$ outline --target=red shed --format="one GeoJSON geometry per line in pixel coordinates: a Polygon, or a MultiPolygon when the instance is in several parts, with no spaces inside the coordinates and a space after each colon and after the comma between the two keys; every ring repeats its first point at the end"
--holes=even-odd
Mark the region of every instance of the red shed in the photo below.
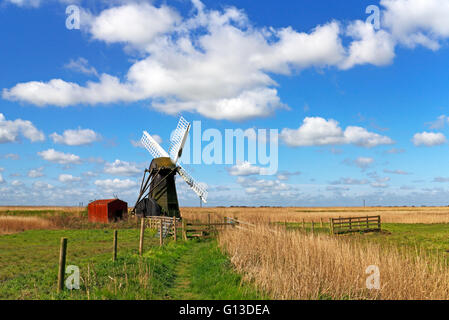
{"type": "Polygon", "coordinates": [[[117,221],[123,219],[127,215],[128,209],[127,203],[121,200],[117,199],[108,199],[106,200],[98,200],[91,202],[88,206],[88,220],[91,222],[98,222],[107,223],[117,221]]]}

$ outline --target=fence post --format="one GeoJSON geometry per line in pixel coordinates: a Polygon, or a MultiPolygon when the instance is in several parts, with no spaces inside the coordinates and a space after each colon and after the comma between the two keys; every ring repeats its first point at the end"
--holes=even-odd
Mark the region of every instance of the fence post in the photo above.
{"type": "Polygon", "coordinates": [[[187,229],[186,231],[187,225],[185,219],[182,219],[182,227],[183,231],[182,232],[184,241],[185,240],[187,240],[187,229]]]}
{"type": "Polygon", "coordinates": [[[378,219],[378,228],[380,232],[381,230],[381,217],[379,214],[378,219]]]}
{"type": "Polygon", "coordinates": [[[322,229],[323,225],[323,220],[324,219],[320,218],[320,226],[322,229]]]}
{"type": "Polygon", "coordinates": [[[306,220],[302,219],[302,228],[305,229],[305,221],[306,220]]]}
{"type": "Polygon", "coordinates": [[[314,233],[314,222],[312,219],[312,236],[314,233]]]}
{"type": "Polygon", "coordinates": [[[60,251],[59,263],[58,282],[58,292],[60,292],[63,290],[64,280],[65,271],[66,259],[67,242],[67,238],[61,238],[60,251]]]}
{"type": "Polygon", "coordinates": [[[352,230],[352,217],[349,217],[349,229],[352,230]]]}
{"type": "Polygon", "coordinates": [[[113,261],[116,261],[117,255],[117,245],[118,231],[116,230],[114,230],[113,247],[113,261]]]}
{"type": "Polygon", "coordinates": [[[160,246],[164,245],[163,244],[163,221],[161,218],[159,225],[159,234],[160,246]]]}
{"type": "Polygon", "coordinates": [[[177,221],[176,217],[173,217],[173,225],[174,239],[175,243],[177,240],[177,221]]]}
{"type": "Polygon", "coordinates": [[[329,217],[330,229],[331,234],[334,234],[334,229],[333,220],[334,219],[330,218],[329,217]]]}
{"type": "Polygon", "coordinates": [[[210,214],[208,214],[208,231],[210,234],[211,230],[211,223],[210,214]]]}
{"type": "Polygon", "coordinates": [[[139,252],[139,254],[141,257],[143,253],[144,237],[144,231],[145,227],[144,222],[144,218],[141,218],[141,222],[140,235],[139,252]]]}

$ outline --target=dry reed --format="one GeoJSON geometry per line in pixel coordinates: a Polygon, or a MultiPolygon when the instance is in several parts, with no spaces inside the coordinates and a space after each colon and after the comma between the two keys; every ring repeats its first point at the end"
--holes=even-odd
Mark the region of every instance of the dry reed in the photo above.
{"type": "Polygon", "coordinates": [[[261,289],[269,293],[273,299],[384,299],[388,300],[401,299],[449,299],[449,268],[443,256],[431,256],[418,249],[414,253],[397,247],[384,247],[371,243],[363,243],[326,235],[309,235],[296,231],[288,231],[278,228],[276,232],[266,226],[259,226],[251,231],[234,228],[223,231],[219,237],[220,246],[230,255],[232,263],[238,271],[246,275],[247,280],[252,281],[261,289]],[[369,274],[365,273],[367,267],[372,265],[379,266],[381,290],[367,290],[366,281],[369,274]]]}
{"type": "Polygon", "coordinates": [[[211,214],[212,219],[222,221],[223,217],[235,217],[246,221],[253,222],[267,223],[272,222],[301,222],[303,218],[307,221],[328,221],[330,217],[371,216],[380,215],[384,223],[424,223],[428,224],[435,223],[449,223],[449,207],[368,207],[364,208],[354,207],[313,208],[293,207],[262,207],[258,208],[250,207],[228,207],[226,208],[181,208],[182,216],[190,220],[199,220],[206,221],[207,214],[211,214]]]}
{"type": "Polygon", "coordinates": [[[51,229],[55,227],[54,223],[46,219],[41,218],[37,217],[28,217],[6,216],[0,216],[0,234],[8,234],[27,230],[36,229],[51,229]]]}
{"type": "Polygon", "coordinates": [[[77,212],[83,209],[84,208],[79,207],[67,206],[0,206],[0,212],[9,211],[54,211],[73,212],[77,212]]]}

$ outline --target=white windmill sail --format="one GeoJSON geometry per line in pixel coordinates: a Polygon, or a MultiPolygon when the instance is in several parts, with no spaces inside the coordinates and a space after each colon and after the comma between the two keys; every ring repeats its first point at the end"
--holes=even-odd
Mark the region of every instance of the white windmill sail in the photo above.
{"type": "Polygon", "coordinates": [[[175,165],[180,157],[181,157],[183,148],[187,138],[190,128],[190,123],[188,122],[181,116],[180,121],[179,119],[178,125],[173,134],[171,138],[171,144],[169,148],[169,155],[175,165]]]}
{"type": "Polygon", "coordinates": [[[169,157],[168,153],[154,140],[154,138],[145,131],[144,130],[141,142],[154,158],[167,157],[169,157]]]}
{"type": "Polygon", "coordinates": [[[206,189],[198,183],[188,174],[186,170],[179,165],[179,170],[178,172],[185,181],[191,188],[200,198],[204,203],[207,203],[207,197],[208,193],[206,189]]]}
{"type": "Polygon", "coordinates": [[[181,117],[177,127],[171,139],[171,145],[168,153],[162,148],[149,133],[144,130],[141,142],[154,158],[166,157],[170,157],[172,161],[178,168],[178,173],[190,187],[200,198],[205,203],[207,203],[207,197],[208,193],[205,187],[204,187],[194,180],[190,175],[181,165],[177,164],[188,135],[190,128],[190,123],[186,121],[183,117],[181,117]]]}

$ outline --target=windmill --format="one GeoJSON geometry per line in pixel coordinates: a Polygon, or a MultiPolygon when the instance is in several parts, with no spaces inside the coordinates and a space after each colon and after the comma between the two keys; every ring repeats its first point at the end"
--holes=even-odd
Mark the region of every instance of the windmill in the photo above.
{"type": "Polygon", "coordinates": [[[182,154],[183,148],[190,130],[190,124],[182,116],[179,121],[178,125],[171,138],[169,152],[167,153],[155,140],[149,133],[144,130],[141,142],[144,146],[154,158],[151,163],[148,169],[145,170],[140,189],[140,193],[133,210],[134,213],[139,216],[159,216],[159,215],[180,217],[178,200],[175,182],[175,175],[179,174],[190,187],[199,197],[202,202],[207,203],[207,190],[193,179],[190,175],[178,162],[182,154]]]}

